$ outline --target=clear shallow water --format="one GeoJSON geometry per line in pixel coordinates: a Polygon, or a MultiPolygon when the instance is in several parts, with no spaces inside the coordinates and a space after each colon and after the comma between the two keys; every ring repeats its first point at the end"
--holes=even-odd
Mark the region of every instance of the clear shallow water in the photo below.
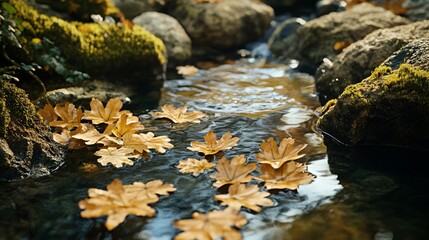
{"type": "MultiPolygon", "coordinates": [[[[199,156],[185,148],[194,140],[202,141],[204,135],[210,129],[221,135],[227,131],[240,138],[239,146],[225,153],[228,158],[240,154],[246,155],[249,162],[256,162],[255,155],[258,151],[260,142],[269,137],[274,137],[278,140],[284,137],[294,137],[298,143],[307,143],[305,162],[309,164],[309,171],[318,176],[312,184],[301,186],[297,192],[281,192],[272,196],[276,204],[257,214],[242,210],[249,222],[242,230],[245,239],[371,239],[381,228],[400,236],[407,232],[415,232],[419,236],[423,236],[421,225],[425,223],[422,217],[429,194],[419,192],[428,181],[425,177],[397,178],[397,173],[380,173],[379,169],[384,169],[384,164],[374,170],[365,165],[355,164],[360,159],[380,158],[380,153],[354,156],[349,150],[334,151],[330,149],[328,158],[323,140],[313,129],[315,117],[314,109],[319,105],[313,93],[313,79],[302,75],[289,75],[286,66],[270,66],[258,68],[239,63],[220,67],[204,72],[199,76],[184,80],[172,80],[165,83],[160,103],[188,104],[191,108],[206,111],[210,118],[200,124],[172,125],[165,121],[153,121],[146,115],[142,115],[146,128],[155,130],[156,135],[168,135],[176,147],[163,155],[153,154],[149,160],[137,160],[134,165],[119,169],[98,166],[92,149],[72,153],[66,166],[53,175],[38,179],[29,179],[13,183],[0,183],[0,238],[11,239],[172,239],[179,231],[170,225],[172,221],[190,217],[194,211],[206,212],[220,207],[212,198],[218,192],[211,184],[210,173],[197,177],[179,173],[175,167],[179,160],[199,156]],[[108,232],[103,226],[105,219],[83,219],[79,217],[78,201],[87,197],[87,189],[92,187],[104,189],[115,178],[121,179],[125,184],[156,179],[173,184],[178,190],[169,197],[163,197],[155,206],[157,213],[154,218],[128,217],[125,222],[112,232],[108,232]],[[394,214],[404,196],[413,196],[404,201],[409,205],[398,215],[394,214]]],[[[401,156],[393,154],[392,159],[401,156]]],[[[405,153],[406,158],[413,157],[405,153]]]]}

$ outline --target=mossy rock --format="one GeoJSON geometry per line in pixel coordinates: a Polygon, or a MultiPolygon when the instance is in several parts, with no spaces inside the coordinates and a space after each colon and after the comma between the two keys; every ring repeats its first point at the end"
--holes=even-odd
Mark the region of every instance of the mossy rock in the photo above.
{"type": "Polygon", "coordinates": [[[12,17],[20,22],[24,29],[21,40],[21,42],[27,55],[27,60],[36,61],[37,57],[37,52],[34,45],[38,44],[46,38],[53,42],[55,46],[59,48],[67,63],[78,70],[92,74],[111,74],[152,73],[154,69],[159,68],[166,62],[166,50],[164,45],[161,40],[142,28],[137,26],[129,27],[122,27],[116,24],[94,23],[68,22],[58,18],[45,15],[40,13],[28,5],[24,1],[16,0],[9,0],[9,3],[17,9],[17,13],[12,17]]]}
{"type": "Polygon", "coordinates": [[[23,90],[4,80],[0,79],[0,176],[0,180],[15,180],[31,176],[39,176],[48,174],[59,167],[63,162],[64,154],[61,146],[53,141],[49,128],[42,123],[34,107],[23,90]]]}
{"type": "Polygon", "coordinates": [[[396,71],[386,66],[382,66],[374,70],[371,76],[360,83],[348,86],[342,94],[337,99],[329,101],[322,110],[322,114],[317,123],[320,130],[324,133],[347,145],[375,145],[396,146],[408,148],[418,148],[427,149],[429,145],[429,94],[429,72],[412,66],[408,64],[403,64],[396,71]]]}

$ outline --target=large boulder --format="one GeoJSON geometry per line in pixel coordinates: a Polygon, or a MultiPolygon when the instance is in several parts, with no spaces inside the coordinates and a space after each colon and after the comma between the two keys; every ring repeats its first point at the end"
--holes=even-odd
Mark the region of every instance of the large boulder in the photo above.
{"type": "Polygon", "coordinates": [[[113,4],[120,9],[123,14],[129,19],[133,19],[135,17],[140,15],[145,12],[152,11],[160,12],[164,9],[166,2],[166,0],[112,0],[113,4]]]}
{"type": "Polygon", "coordinates": [[[411,42],[403,47],[399,50],[394,53],[387,59],[381,65],[390,67],[394,70],[398,69],[402,63],[406,63],[420,68],[424,70],[429,71],[429,38],[425,38],[423,39],[419,39],[411,42]]]}
{"type": "Polygon", "coordinates": [[[429,71],[422,70],[407,64],[403,64],[396,71],[386,66],[381,66],[375,70],[370,77],[359,83],[348,86],[338,98],[330,101],[324,106],[317,124],[322,132],[347,145],[378,145],[428,149],[429,145],[429,96],[429,71]]]}
{"type": "Polygon", "coordinates": [[[338,55],[332,63],[325,63],[319,66],[316,75],[316,88],[319,93],[319,100],[325,104],[328,100],[333,99],[340,95],[347,86],[351,84],[357,83],[369,76],[372,70],[377,67],[391,55],[405,45],[416,39],[423,39],[429,37],[429,21],[423,21],[387,29],[378,30],[370,34],[363,39],[347,47],[342,53],[338,55]]]}
{"type": "Polygon", "coordinates": [[[227,0],[211,3],[200,3],[193,0],[178,0],[172,2],[169,7],[168,14],[173,16],[179,21],[191,38],[194,45],[223,49],[234,47],[242,46],[247,43],[258,39],[263,36],[270,26],[271,21],[274,13],[272,8],[258,1],[246,0],[237,0],[231,1],[227,0]]]}
{"type": "Polygon", "coordinates": [[[64,154],[62,147],[53,141],[52,135],[48,127],[43,124],[35,110],[34,106],[27,97],[26,93],[21,89],[3,79],[0,79],[0,180],[5,181],[16,180],[32,176],[34,177],[46,175],[55,170],[63,164],[64,154]]]}
{"type": "Polygon", "coordinates": [[[190,58],[192,54],[192,45],[191,40],[183,28],[177,20],[170,16],[162,13],[154,12],[146,12],[133,19],[133,23],[144,28],[152,33],[163,41],[167,49],[168,56],[170,61],[182,61],[186,60],[190,58]]]}
{"type": "Polygon", "coordinates": [[[294,59],[318,66],[324,58],[332,59],[341,52],[343,47],[359,40],[375,30],[409,23],[408,20],[382,8],[376,7],[365,3],[356,6],[345,12],[331,13],[310,21],[306,24],[302,26],[292,35],[284,39],[278,44],[273,45],[272,51],[275,56],[284,59],[294,59]]]}

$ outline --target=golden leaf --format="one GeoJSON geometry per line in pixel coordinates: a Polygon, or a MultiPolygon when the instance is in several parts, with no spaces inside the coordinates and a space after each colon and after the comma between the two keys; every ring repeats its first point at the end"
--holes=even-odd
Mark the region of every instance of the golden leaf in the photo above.
{"type": "Polygon", "coordinates": [[[286,189],[295,190],[301,185],[310,183],[315,177],[312,173],[306,172],[307,168],[306,164],[298,163],[293,162],[295,161],[291,161],[284,164],[278,169],[273,169],[270,165],[264,164],[259,168],[263,174],[254,178],[264,182],[267,189],[286,189]]]}
{"type": "Polygon", "coordinates": [[[230,163],[225,157],[218,161],[216,168],[218,172],[211,175],[210,177],[218,180],[212,184],[217,188],[218,188],[226,184],[244,183],[252,180],[252,176],[248,176],[248,174],[255,170],[257,166],[255,163],[250,163],[245,165],[246,160],[243,154],[239,156],[235,156],[230,163]]]}
{"type": "Polygon", "coordinates": [[[65,128],[70,130],[71,129],[75,127],[79,127],[80,126],[80,122],[83,116],[82,110],[80,107],[76,110],[74,104],[68,103],[64,103],[66,104],[62,107],[61,105],[57,104],[54,109],[54,112],[59,116],[61,120],[58,120],[50,122],[50,126],[57,127],[65,128]]]}
{"type": "Polygon", "coordinates": [[[169,119],[175,123],[186,123],[184,122],[200,123],[200,118],[206,117],[206,114],[197,111],[195,112],[187,112],[187,106],[185,105],[184,107],[175,109],[174,106],[170,104],[165,104],[165,105],[161,107],[162,112],[159,112],[151,113],[152,116],[156,118],[165,118],[169,119]]]}
{"type": "Polygon", "coordinates": [[[176,67],[177,73],[185,77],[197,75],[199,71],[195,66],[187,65],[185,66],[180,66],[176,67]]]}
{"type": "Polygon", "coordinates": [[[114,125],[108,125],[108,126],[103,133],[99,133],[92,125],[88,124],[82,124],[86,126],[86,129],[80,133],[73,135],[72,137],[76,139],[80,139],[84,141],[86,145],[103,144],[101,145],[109,147],[114,146],[121,145],[122,143],[121,141],[113,137],[109,136],[111,129],[114,125]]]}
{"type": "Polygon", "coordinates": [[[118,168],[123,167],[124,164],[131,165],[134,163],[130,158],[136,158],[140,156],[138,155],[131,155],[134,151],[134,149],[126,148],[123,147],[118,149],[113,147],[110,147],[106,149],[101,149],[93,154],[100,157],[97,161],[102,164],[101,165],[105,166],[109,163],[111,163],[114,167],[118,168]]]}
{"type": "Polygon", "coordinates": [[[58,115],[56,114],[53,106],[49,103],[47,103],[44,107],[43,109],[39,109],[38,113],[42,116],[43,120],[44,123],[48,125],[49,125],[49,123],[57,120],[58,119],[58,115]]]}
{"type": "Polygon", "coordinates": [[[144,126],[140,124],[138,117],[134,116],[129,116],[125,114],[121,115],[121,116],[116,124],[112,130],[112,132],[116,137],[120,138],[126,134],[127,133],[134,133],[136,132],[144,129],[144,126]]]}
{"type": "Polygon", "coordinates": [[[148,203],[153,203],[158,201],[159,199],[160,198],[156,195],[169,195],[169,192],[173,192],[177,190],[178,189],[174,188],[172,184],[165,184],[160,180],[155,180],[145,183],[147,184],[140,182],[135,182],[131,185],[128,185],[124,186],[125,192],[126,190],[127,195],[135,199],[140,199],[145,201],[148,203]]]}
{"type": "Polygon", "coordinates": [[[81,217],[86,218],[94,218],[107,215],[106,228],[110,231],[116,227],[125,220],[126,216],[130,214],[140,216],[146,216],[151,217],[155,215],[155,210],[147,205],[148,203],[144,198],[134,198],[134,194],[128,194],[125,189],[127,185],[124,186],[120,180],[117,179],[107,186],[107,191],[99,189],[91,188],[88,191],[89,198],[79,201],[79,208],[85,210],[81,212],[81,217]]]}
{"type": "Polygon", "coordinates": [[[334,43],[333,48],[336,51],[341,51],[345,48],[352,44],[354,42],[348,41],[338,41],[334,43]]]}
{"type": "Polygon", "coordinates": [[[261,208],[258,206],[272,206],[273,204],[272,200],[265,198],[271,194],[267,192],[260,192],[258,186],[255,185],[247,186],[245,184],[235,183],[229,187],[228,194],[216,195],[214,198],[219,201],[221,201],[221,205],[226,205],[239,211],[242,206],[252,210],[256,212],[260,212],[261,208]]]}
{"type": "Polygon", "coordinates": [[[206,240],[222,239],[229,240],[238,240],[242,239],[242,235],[235,228],[239,228],[247,224],[247,221],[243,215],[238,214],[235,210],[228,208],[222,211],[216,210],[211,211],[206,214],[195,212],[192,215],[192,219],[179,220],[174,222],[173,225],[177,228],[183,231],[174,238],[176,240],[187,240],[191,239],[206,240]]]}
{"type": "Polygon", "coordinates": [[[308,144],[301,144],[294,147],[295,140],[291,138],[283,139],[278,148],[276,142],[273,138],[269,138],[267,141],[263,141],[260,146],[261,152],[256,155],[257,160],[261,163],[270,164],[273,168],[278,169],[286,162],[301,158],[306,155],[298,153],[305,148],[308,144]]]}
{"type": "Polygon", "coordinates": [[[198,160],[193,158],[189,158],[186,160],[181,160],[179,161],[179,165],[177,165],[177,168],[179,168],[181,173],[193,173],[193,176],[197,176],[207,170],[211,170],[214,165],[215,167],[215,164],[207,161],[206,159],[198,160]]]}
{"type": "Polygon", "coordinates": [[[108,101],[105,108],[100,100],[93,98],[91,102],[90,103],[91,111],[86,111],[85,110],[83,119],[87,120],[91,120],[93,124],[98,124],[103,123],[110,124],[115,122],[119,119],[121,115],[125,114],[129,114],[129,111],[120,111],[123,105],[120,99],[118,98],[113,98],[108,101]]]}
{"type": "MultiPolygon", "coordinates": [[[[174,147],[171,143],[168,143],[172,140],[166,136],[161,136],[155,137],[153,133],[149,132],[145,134],[142,133],[138,134],[133,134],[132,139],[132,141],[139,142],[143,145],[145,145],[148,150],[150,149],[154,149],[160,153],[165,153],[167,149],[165,148],[170,149],[174,147]]],[[[142,152],[137,149],[135,150],[140,152],[142,152]]],[[[143,149],[143,150],[148,152],[148,151],[143,149]]]]}
{"type": "Polygon", "coordinates": [[[57,142],[64,145],[67,145],[68,149],[73,149],[75,150],[85,148],[86,146],[85,142],[83,140],[72,138],[73,135],[78,134],[75,132],[79,132],[81,131],[81,127],[79,127],[79,128],[73,131],[71,131],[67,129],[62,129],[64,130],[60,133],[62,134],[54,133],[53,134],[53,140],[57,142]]]}
{"type": "Polygon", "coordinates": [[[206,143],[198,142],[191,142],[191,147],[188,147],[189,150],[203,153],[206,155],[212,155],[218,153],[219,151],[231,149],[233,147],[238,145],[239,138],[237,137],[232,138],[232,134],[229,131],[224,134],[221,138],[222,139],[217,140],[216,134],[211,130],[205,135],[204,139],[206,143]]]}

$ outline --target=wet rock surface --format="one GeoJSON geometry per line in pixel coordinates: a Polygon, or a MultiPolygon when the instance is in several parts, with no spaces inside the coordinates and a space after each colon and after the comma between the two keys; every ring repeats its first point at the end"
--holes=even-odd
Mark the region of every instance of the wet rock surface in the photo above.
{"type": "Polygon", "coordinates": [[[416,40],[406,45],[399,50],[394,53],[387,59],[380,65],[382,65],[391,67],[393,69],[398,69],[401,63],[405,63],[410,64],[414,66],[424,70],[429,71],[429,39],[419,39],[421,40],[416,40]]]}
{"type": "Polygon", "coordinates": [[[126,18],[131,19],[142,14],[142,13],[150,11],[162,12],[165,6],[166,2],[165,0],[112,0],[112,3],[118,8],[119,8],[126,18]]]}

